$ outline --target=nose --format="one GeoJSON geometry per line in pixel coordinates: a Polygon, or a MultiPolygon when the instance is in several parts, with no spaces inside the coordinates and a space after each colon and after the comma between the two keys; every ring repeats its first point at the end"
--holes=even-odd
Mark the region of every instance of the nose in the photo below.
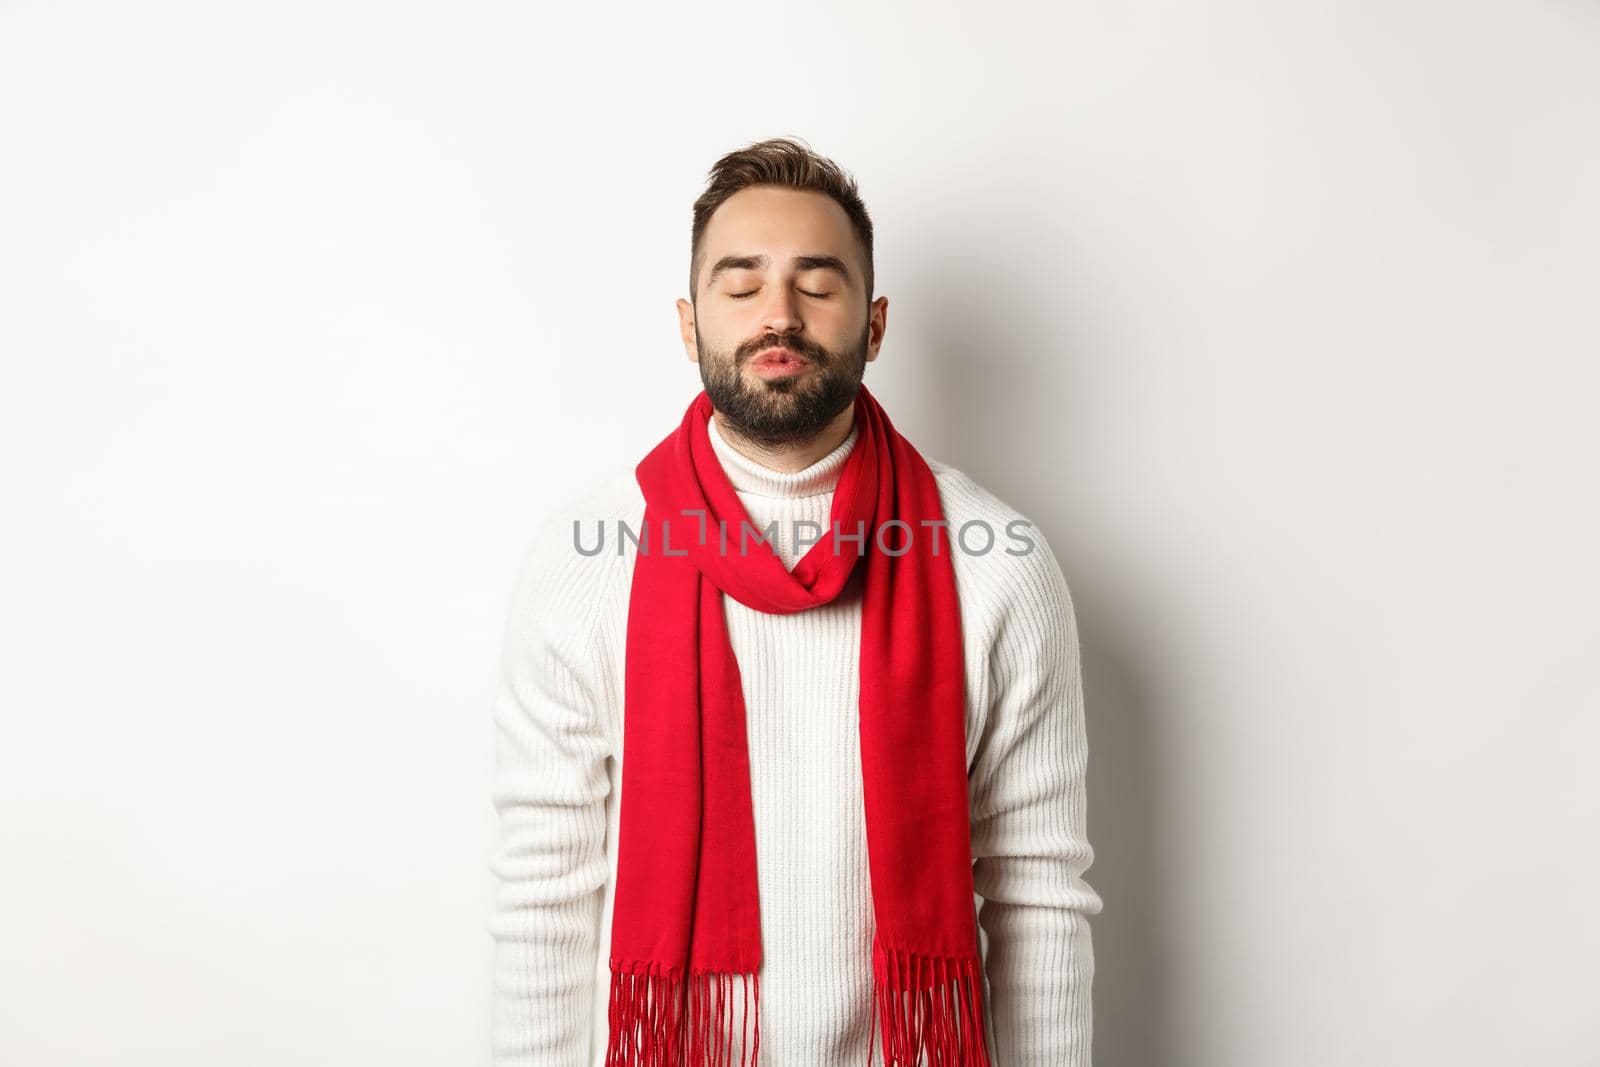
{"type": "Polygon", "coordinates": [[[799,303],[796,295],[790,288],[778,286],[768,286],[769,295],[763,310],[762,322],[768,331],[781,334],[795,331],[803,327],[799,312],[799,303]]]}

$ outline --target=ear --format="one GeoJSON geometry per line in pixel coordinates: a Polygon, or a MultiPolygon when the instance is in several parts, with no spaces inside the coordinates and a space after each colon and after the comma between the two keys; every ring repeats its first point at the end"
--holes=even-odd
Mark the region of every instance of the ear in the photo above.
{"type": "Polygon", "coordinates": [[[886,297],[880,297],[869,305],[869,335],[866,359],[869,363],[877,358],[885,333],[888,301],[886,297]]]}
{"type": "Polygon", "coordinates": [[[679,319],[680,333],[681,339],[690,362],[698,363],[697,331],[694,307],[690,302],[680,298],[676,302],[679,319]]]}

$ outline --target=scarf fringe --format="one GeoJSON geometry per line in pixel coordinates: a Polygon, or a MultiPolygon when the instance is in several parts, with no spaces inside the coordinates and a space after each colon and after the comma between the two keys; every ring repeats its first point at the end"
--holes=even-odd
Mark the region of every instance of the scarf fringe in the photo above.
{"type": "Polygon", "coordinates": [[[606,1067],[733,1067],[734,1039],[738,1037],[739,1067],[755,1067],[759,1045],[760,974],[692,970],[686,979],[681,968],[643,961],[613,960],[608,1013],[610,1037],[605,1061],[606,1067]],[[741,1008],[741,1022],[737,1034],[732,1027],[735,1007],[741,1008]],[[742,986],[742,996],[735,997],[735,981],[742,986]]]}
{"type": "MultiPolygon", "coordinates": [[[[735,1050],[733,1016],[739,1010],[738,1067],[754,1067],[758,1063],[760,983],[758,974],[691,970],[686,979],[682,969],[643,961],[630,962],[613,959],[608,1013],[610,1038],[605,1067],[732,1067],[735,1050]],[[742,996],[735,996],[735,982],[742,986],[742,996]]],[[[883,947],[881,968],[875,968],[868,1065],[880,1047],[874,1040],[881,1027],[883,1067],[990,1067],[985,1036],[980,962],[973,958],[934,957],[883,947]]]]}
{"type": "MultiPolygon", "coordinates": [[[[884,1067],[990,1067],[987,1051],[979,960],[971,958],[930,957],[883,946],[881,966],[874,968],[874,1033],[881,1026],[884,1067]]],[[[873,1058],[873,1043],[869,1035],[869,1067],[873,1058]]]]}

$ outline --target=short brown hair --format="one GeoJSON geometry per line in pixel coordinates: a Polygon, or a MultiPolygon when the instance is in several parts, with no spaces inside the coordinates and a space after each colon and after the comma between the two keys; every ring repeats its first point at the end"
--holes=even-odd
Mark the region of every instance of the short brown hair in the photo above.
{"type": "Polygon", "coordinates": [[[690,290],[692,303],[697,297],[696,285],[700,268],[700,248],[704,231],[714,211],[736,192],[753,185],[769,184],[819,191],[833,198],[847,214],[863,247],[866,268],[865,289],[870,302],[874,286],[872,222],[852,177],[834,162],[816,154],[800,140],[791,138],[771,138],[725,154],[709,171],[707,188],[694,203],[691,248],[690,290]]]}

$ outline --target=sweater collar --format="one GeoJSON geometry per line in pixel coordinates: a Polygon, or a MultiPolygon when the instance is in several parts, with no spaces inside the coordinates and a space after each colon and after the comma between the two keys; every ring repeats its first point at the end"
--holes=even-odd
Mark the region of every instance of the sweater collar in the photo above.
{"type": "Polygon", "coordinates": [[[726,475],[737,492],[773,497],[802,497],[831,493],[837,483],[843,467],[857,439],[858,426],[853,423],[848,436],[836,448],[807,467],[795,472],[783,472],[772,469],[740,453],[722,437],[717,428],[717,420],[714,412],[707,422],[709,439],[726,475]]]}

